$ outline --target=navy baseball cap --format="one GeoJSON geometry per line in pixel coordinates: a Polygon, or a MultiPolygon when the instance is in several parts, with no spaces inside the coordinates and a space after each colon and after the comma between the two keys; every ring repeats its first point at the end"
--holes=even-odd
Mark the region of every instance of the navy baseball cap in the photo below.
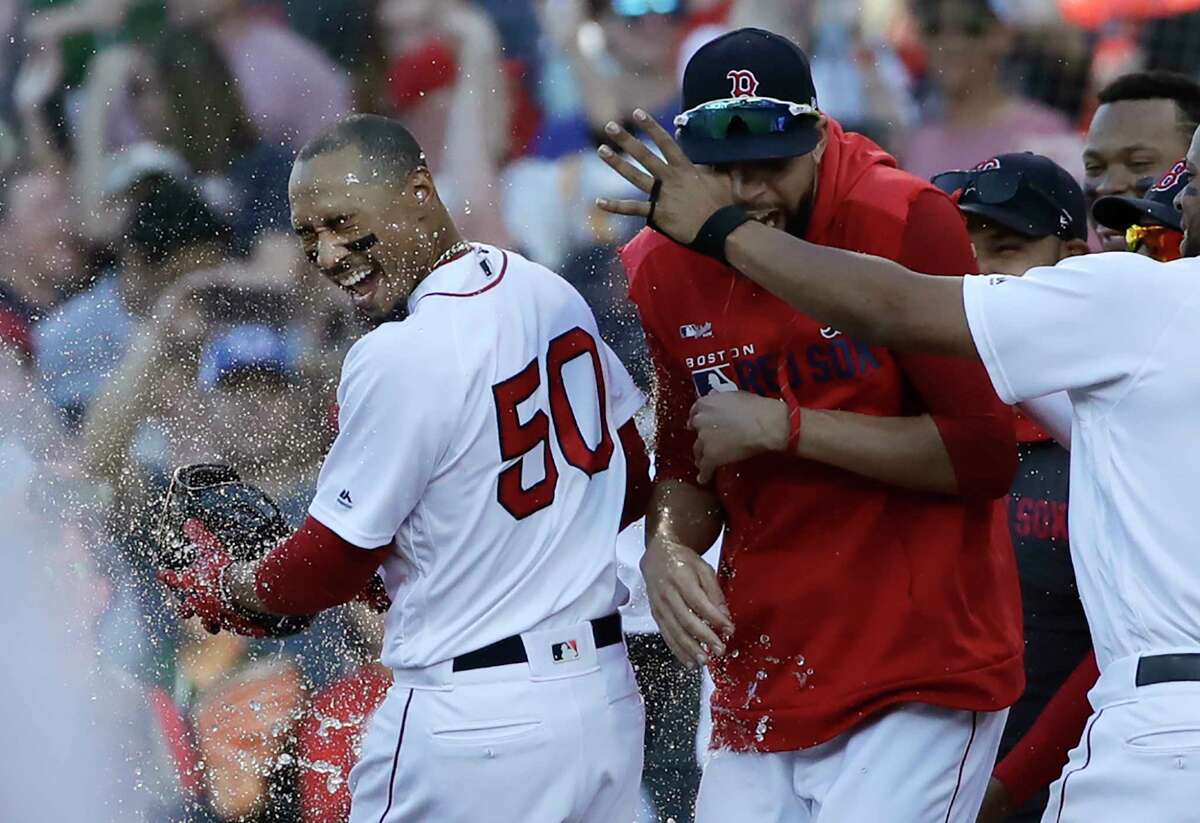
{"type": "Polygon", "coordinates": [[[250,373],[275,375],[293,383],[299,376],[299,357],[294,347],[282,332],[263,324],[244,324],[230,328],[213,338],[204,349],[200,359],[198,381],[204,388],[211,389],[230,377],[250,373]]]}
{"type": "Polygon", "coordinates": [[[1055,236],[1065,239],[1087,240],[1087,210],[1083,191],[1072,175],[1049,158],[1029,152],[999,155],[981,163],[973,169],[944,172],[933,177],[932,183],[945,192],[957,195],[959,209],[968,214],[974,214],[1027,237],[1036,238],[1055,236]]]}
{"type": "Polygon", "coordinates": [[[1099,198],[1093,205],[1092,214],[1098,224],[1114,230],[1123,231],[1134,225],[1158,225],[1182,231],[1181,214],[1175,206],[1176,195],[1192,180],[1186,169],[1186,161],[1180,160],[1141,198],[1111,195],[1099,198]]]}
{"type": "Polygon", "coordinates": [[[682,82],[682,112],[675,120],[678,141],[689,159],[698,164],[781,159],[807,154],[817,147],[821,137],[816,95],[807,55],[793,41],[763,29],[742,28],[716,38],[702,46],[687,63],[682,82]]]}

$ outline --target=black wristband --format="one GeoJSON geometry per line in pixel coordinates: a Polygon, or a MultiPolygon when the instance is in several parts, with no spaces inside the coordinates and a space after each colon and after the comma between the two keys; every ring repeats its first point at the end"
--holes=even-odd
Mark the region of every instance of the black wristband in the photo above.
{"type": "Polygon", "coordinates": [[[751,219],[747,213],[741,206],[730,204],[715,211],[704,223],[691,243],[686,244],[689,248],[716,259],[728,265],[728,260],[725,253],[725,242],[729,234],[751,219]]]}

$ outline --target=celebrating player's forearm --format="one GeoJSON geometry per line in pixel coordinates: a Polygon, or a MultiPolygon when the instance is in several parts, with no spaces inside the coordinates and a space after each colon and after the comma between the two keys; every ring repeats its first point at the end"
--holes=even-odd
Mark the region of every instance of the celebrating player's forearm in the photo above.
{"type": "Polygon", "coordinates": [[[898,263],[883,258],[809,243],[779,230],[749,221],[730,234],[726,242],[726,255],[735,268],[800,311],[850,334],[885,346],[973,357],[975,352],[962,304],[961,278],[930,276],[914,273],[898,263]]]}
{"type": "Polygon", "coordinates": [[[709,652],[720,656],[725,650],[724,641],[733,632],[733,623],[714,570],[699,556],[717,539],[723,522],[720,505],[713,493],[682,480],[670,479],[656,483],[647,514],[647,546],[641,564],[652,612],[666,643],[683,663],[705,665],[709,652]]]}
{"type": "Polygon", "coordinates": [[[364,592],[379,567],[386,558],[387,548],[369,550],[350,544],[310,515],[301,528],[257,562],[231,564],[225,574],[226,591],[233,605],[247,611],[269,614],[292,615],[310,615],[352,600],[364,592]]]}
{"type": "Polygon", "coordinates": [[[689,422],[697,436],[695,455],[699,482],[708,483],[717,468],[768,452],[778,452],[831,465],[884,483],[914,490],[954,494],[959,490],[954,468],[936,423],[929,415],[888,417],[825,409],[790,409],[786,403],[747,392],[712,393],[696,401],[689,422]],[[797,431],[792,437],[793,421],[797,431]]]}
{"type": "Polygon", "coordinates": [[[835,410],[805,409],[796,455],[847,470],[892,485],[915,490],[951,494],[958,493],[958,485],[953,466],[937,427],[929,415],[906,417],[882,417],[835,410]]]}

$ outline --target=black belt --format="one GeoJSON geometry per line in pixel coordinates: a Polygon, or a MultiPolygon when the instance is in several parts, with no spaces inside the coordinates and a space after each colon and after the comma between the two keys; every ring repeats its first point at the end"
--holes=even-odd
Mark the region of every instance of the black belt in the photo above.
{"type": "Polygon", "coordinates": [[[1138,663],[1135,682],[1138,687],[1168,682],[1187,681],[1200,681],[1200,653],[1187,653],[1185,654],[1170,654],[1147,656],[1141,657],[1138,663]]]}
{"type": "MultiPolygon", "coordinates": [[[[457,672],[497,666],[528,662],[525,647],[520,635],[513,635],[476,650],[455,657],[453,661],[453,671],[457,672]]],[[[621,619],[618,612],[590,621],[596,649],[621,642],[623,638],[621,619]]]]}

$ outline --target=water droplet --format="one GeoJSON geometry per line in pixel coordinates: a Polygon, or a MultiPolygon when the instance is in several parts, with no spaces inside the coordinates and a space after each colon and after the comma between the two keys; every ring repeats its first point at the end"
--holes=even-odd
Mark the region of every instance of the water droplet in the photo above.
{"type": "Polygon", "coordinates": [[[760,644],[764,646],[769,646],[771,641],[769,635],[765,634],[761,634],[759,640],[760,644]]]}

